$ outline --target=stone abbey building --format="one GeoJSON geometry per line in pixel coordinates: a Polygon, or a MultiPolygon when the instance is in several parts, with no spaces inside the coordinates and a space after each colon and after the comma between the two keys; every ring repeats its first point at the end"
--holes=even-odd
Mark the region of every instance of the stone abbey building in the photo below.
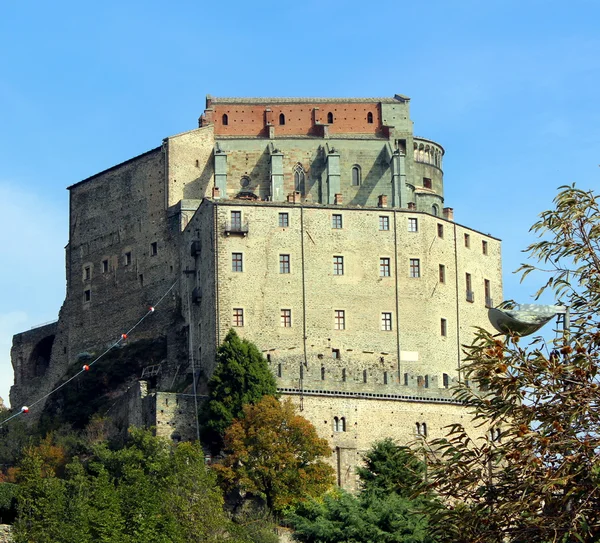
{"type": "Polygon", "coordinates": [[[144,374],[154,376],[134,388],[140,400],[127,400],[128,420],[152,422],[163,435],[194,438],[190,395],[170,393],[174,385],[200,368],[200,391],[213,370],[216,350],[230,327],[256,343],[269,361],[283,397],[290,397],[332,446],[340,485],[354,487],[354,466],[373,441],[388,436],[405,443],[420,435],[440,437],[448,424],[468,421],[468,416],[452,398],[451,387],[460,377],[461,345],[471,341],[475,326],[487,327],[487,308],[502,298],[500,241],[457,223],[444,201],[443,168],[444,149],[438,143],[414,135],[407,97],[397,95],[392,98],[208,98],[197,129],[163,139],[161,146],[70,186],[70,226],[66,257],[67,295],[56,323],[14,336],[12,356],[16,382],[11,392],[12,405],[23,405],[51,390],[84,352],[101,352],[165,295],[158,309],[137,328],[132,339],[164,337],[167,351],[159,366],[144,374]]]}

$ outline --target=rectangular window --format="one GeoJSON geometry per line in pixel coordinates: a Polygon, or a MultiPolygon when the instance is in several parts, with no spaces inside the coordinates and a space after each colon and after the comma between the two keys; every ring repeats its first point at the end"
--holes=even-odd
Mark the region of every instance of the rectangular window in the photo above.
{"type": "Polygon", "coordinates": [[[332,229],[342,229],[342,215],[340,214],[333,214],[332,217],[332,229]]]}
{"type": "Polygon", "coordinates": [[[390,275],[390,258],[380,258],[380,266],[379,270],[381,278],[382,277],[389,277],[390,275]]]}
{"type": "Polygon", "coordinates": [[[411,232],[418,232],[418,222],[417,218],[408,218],[408,231],[411,232]]]}
{"type": "Polygon", "coordinates": [[[91,278],[91,268],[90,266],[86,266],[84,269],[84,279],[89,281],[91,278]]]}
{"type": "Polygon", "coordinates": [[[91,300],[91,289],[88,289],[84,290],[84,302],[90,302],[91,300]]]}
{"type": "Polygon", "coordinates": [[[482,240],[482,251],[483,255],[487,255],[488,253],[488,243],[486,240],[482,240]]]}
{"type": "Polygon", "coordinates": [[[445,283],[446,279],[445,272],[445,265],[441,264],[439,266],[439,282],[441,283],[445,283]]]}
{"type": "Polygon", "coordinates": [[[432,189],[432,182],[431,178],[428,178],[424,177],[423,180],[423,187],[428,189],[432,189]]]}
{"type": "Polygon", "coordinates": [[[439,223],[437,225],[437,234],[439,238],[443,238],[444,236],[444,228],[443,224],[439,223]]]}
{"type": "Polygon", "coordinates": [[[107,273],[109,270],[109,263],[108,259],[106,259],[102,261],[102,271],[103,273],[107,273]]]}
{"type": "Polygon", "coordinates": [[[291,313],[291,309],[282,309],[281,312],[281,326],[284,327],[290,327],[292,326],[291,313]]]}
{"type": "Polygon", "coordinates": [[[334,329],[337,330],[344,330],[345,328],[345,310],[334,310],[334,329]]]}
{"type": "Polygon", "coordinates": [[[232,271],[235,272],[242,272],[243,270],[243,254],[241,253],[232,253],[232,271]]]}
{"type": "Polygon", "coordinates": [[[467,273],[465,275],[466,297],[467,302],[474,302],[474,294],[472,290],[472,281],[471,274],[467,273]]]}
{"type": "Polygon", "coordinates": [[[280,273],[283,274],[289,274],[290,272],[290,255],[288,254],[280,254],[279,257],[280,273]]]}
{"type": "Polygon", "coordinates": [[[333,274],[336,275],[343,275],[344,273],[344,261],[343,256],[334,256],[333,259],[333,274]]]}
{"type": "Polygon", "coordinates": [[[470,235],[465,233],[464,236],[464,244],[466,248],[470,248],[470,235]]]}
{"type": "Polygon", "coordinates": [[[491,288],[490,281],[486,279],[484,279],[485,307],[489,308],[493,306],[493,302],[491,296],[491,288]]]}
{"type": "Polygon", "coordinates": [[[236,327],[243,327],[244,325],[244,312],[243,308],[234,308],[233,311],[233,326],[236,327]]]}
{"type": "Polygon", "coordinates": [[[280,227],[284,227],[284,228],[289,226],[289,214],[286,212],[281,212],[283,213],[279,213],[278,220],[278,226],[280,227]]]}
{"type": "Polygon", "coordinates": [[[158,252],[157,242],[152,242],[151,244],[150,255],[152,256],[156,256],[158,252]]]}
{"type": "Polygon", "coordinates": [[[124,256],[124,262],[125,266],[131,265],[132,261],[132,253],[130,252],[126,252],[124,256]]]}
{"type": "Polygon", "coordinates": [[[241,229],[242,225],[242,212],[240,211],[231,211],[231,228],[234,229],[241,229]]]}
{"type": "Polygon", "coordinates": [[[413,278],[419,278],[420,276],[420,260],[418,259],[410,259],[410,277],[413,278]]]}
{"type": "Polygon", "coordinates": [[[387,216],[379,216],[379,230],[382,231],[388,231],[389,229],[389,217],[387,216]]]}
{"type": "Polygon", "coordinates": [[[385,312],[381,313],[381,330],[384,331],[391,331],[392,329],[392,313],[390,312],[385,312]]]}
{"type": "Polygon", "coordinates": [[[447,320],[443,318],[442,318],[440,322],[440,328],[441,336],[447,337],[447,320]]]}

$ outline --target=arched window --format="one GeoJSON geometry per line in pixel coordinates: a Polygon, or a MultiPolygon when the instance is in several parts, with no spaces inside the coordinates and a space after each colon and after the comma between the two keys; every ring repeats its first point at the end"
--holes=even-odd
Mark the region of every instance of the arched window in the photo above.
{"type": "Polygon", "coordinates": [[[281,125],[285,125],[285,116],[282,112],[279,116],[279,124],[281,125]]]}
{"type": "Polygon", "coordinates": [[[424,421],[422,424],[421,431],[423,436],[426,437],[427,437],[428,434],[427,429],[427,425],[424,421]]]}
{"type": "Polygon", "coordinates": [[[355,164],[352,168],[352,185],[355,186],[360,186],[361,182],[361,173],[360,166],[355,164]]]}
{"type": "Polygon", "coordinates": [[[372,112],[368,112],[367,115],[367,122],[370,124],[374,123],[373,122],[373,116],[372,112]]]}
{"type": "Polygon", "coordinates": [[[417,422],[416,425],[416,433],[417,435],[421,435],[421,426],[419,422],[417,422]]]}
{"type": "Polygon", "coordinates": [[[327,117],[327,123],[329,124],[333,124],[334,120],[334,117],[332,112],[328,112],[327,117]]]}
{"type": "Polygon", "coordinates": [[[294,181],[295,191],[303,193],[304,191],[304,187],[305,175],[302,166],[298,163],[293,167],[294,175],[294,181]]]}
{"type": "Polygon", "coordinates": [[[340,422],[338,417],[334,417],[333,422],[333,428],[334,432],[338,432],[340,427],[340,422]]]}
{"type": "Polygon", "coordinates": [[[345,432],[346,430],[346,421],[345,417],[342,417],[340,420],[340,431],[345,432]]]}
{"type": "Polygon", "coordinates": [[[227,114],[223,114],[222,117],[222,123],[224,126],[228,125],[228,116],[227,114]]]}
{"type": "Polygon", "coordinates": [[[435,204],[433,205],[432,206],[431,211],[434,216],[439,216],[439,209],[437,205],[435,204]]]}
{"type": "Polygon", "coordinates": [[[323,365],[321,368],[321,380],[324,380],[325,378],[325,368],[323,365]]]}

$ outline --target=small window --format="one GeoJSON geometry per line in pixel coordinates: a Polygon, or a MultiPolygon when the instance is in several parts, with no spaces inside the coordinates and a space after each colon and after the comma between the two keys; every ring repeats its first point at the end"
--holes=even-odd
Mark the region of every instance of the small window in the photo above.
{"type": "Polygon", "coordinates": [[[488,243],[486,240],[482,240],[482,251],[483,255],[488,255],[488,243]]]}
{"type": "Polygon", "coordinates": [[[341,417],[340,421],[341,425],[341,430],[342,432],[346,432],[346,421],[345,417],[341,417]]]}
{"type": "Polygon", "coordinates": [[[390,258],[385,257],[381,258],[380,259],[379,273],[380,277],[388,277],[391,275],[390,270],[390,258]]]}
{"type": "Polygon", "coordinates": [[[410,259],[409,270],[409,276],[412,278],[419,278],[420,276],[420,260],[418,259],[410,259]]]}
{"type": "Polygon", "coordinates": [[[356,165],[355,164],[352,168],[352,185],[355,186],[359,186],[361,183],[361,173],[360,166],[356,165]]]}
{"type": "Polygon", "coordinates": [[[278,226],[284,228],[289,226],[289,214],[286,212],[281,212],[283,213],[279,213],[278,220],[278,226]]]}
{"type": "Polygon", "coordinates": [[[367,370],[363,370],[363,382],[366,383],[367,383],[368,377],[367,370]]]}
{"type": "Polygon", "coordinates": [[[144,285],[144,276],[143,274],[139,274],[139,279],[140,287],[143,287],[144,285]]]}
{"type": "Polygon", "coordinates": [[[467,273],[465,275],[466,296],[466,300],[471,303],[474,302],[474,294],[472,290],[472,281],[471,274],[467,273]]]}
{"type": "Polygon", "coordinates": [[[439,238],[443,238],[444,236],[444,228],[443,224],[439,223],[437,225],[437,233],[439,238]]]}
{"type": "Polygon", "coordinates": [[[446,265],[441,264],[439,266],[439,281],[440,283],[444,283],[446,282],[446,278],[445,271],[446,273],[445,266],[446,265]]]}
{"type": "Polygon", "coordinates": [[[282,309],[281,312],[281,325],[282,327],[286,327],[288,328],[292,326],[292,324],[291,309],[282,309]]]}
{"type": "Polygon", "coordinates": [[[470,235],[466,233],[464,235],[464,245],[466,248],[470,248],[470,235]]]}
{"type": "Polygon", "coordinates": [[[421,435],[421,425],[418,421],[416,424],[416,433],[417,435],[421,435]]]}
{"type": "Polygon", "coordinates": [[[281,254],[279,255],[279,259],[280,273],[283,274],[289,274],[290,272],[290,255],[288,254],[281,254]]]}
{"type": "Polygon", "coordinates": [[[102,262],[102,271],[103,273],[107,273],[109,270],[109,261],[108,259],[104,259],[102,262]]]}
{"type": "Polygon", "coordinates": [[[383,383],[387,385],[388,383],[388,372],[386,371],[384,371],[383,376],[383,383]]]}
{"type": "Polygon", "coordinates": [[[343,368],[342,371],[342,375],[341,377],[343,382],[345,382],[347,379],[347,375],[346,368],[343,368]]]}
{"type": "Polygon", "coordinates": [[[449,388],[449,381],[450,383],[449,375],[445,373],[443,373],[443,387],[445,388],[449,388]]]}
{"type": "Polygon", "coordinates": [[[342,215],[340,214],[333,214],[332,217],[332,229],[342,229],[343,225],[342,220],[342,215]]]}
{"type": "Polygon", "coordinates": [[[84,290],[84,302],[90,302],[91,300],[91,289],[88,289],[84,290]]]}
{"type": "Polygon", "coordinates": [[[231,221],[231,229],[235,229],[237,230],[241,229],[242,223],[242,212],[240,211],[231,211],[230,217],[231,221]]]}
{"type": "Polygon", "coordinates": [[[86,266],[84,269],[84,280],[89,281],[91,278],[91,268],[90,266],[86,266]]]}
{"type": "Polygon", "coordinates": [[[435,204],[433,205],[432,206],[431,211],[432,215],[437,216],[439,216],[439,207],[435,204]]]}
{"type": "Polygon", "coordinates": [[[127,266],[131,265],[132,261],[132,253],[130,252],[126,252],[124,255],[124,265],[127,266]]]}
{"type": "Polygon", "coordinates": [[[485,305],[488,309],[489,308],[493,307],[493,304],[491,296],[491,285],[489,280],[485,279],[484,280],[484,287],[485,305]]]}
{"type": "Polygon", "coordinates": [[[332,112],[328,112],[327,117],[327,123],[329,124],[333,124],[334,120],[334,117],[332,112]]]}
{"type": "Polygon", "coordinates": [[[228,116],[227,114],[223,114],[222,117],[222,124],[225,126],[229,125],[228,124],[228,116]]]}
{"type": "Polygon", "coordinates": [[[411,232],[418,232],[418,219],[416,218],[408,218],[408,231],[411,232]]]}
{"type": "Polygon", "coordinates": [[[334,329],[337,330],[345,330],[345,310],[334,310],[334,329]]]}
{"type": "Polygon", "coordinates": [[[421,426],[422,435],[425,437],[429,436],[428,435],[427,425],[424,421],[421,426]]]}
{"type": "Polygon", "coordinates": [[[387,216],[379,216],[379,230],[382,231],[389,231],[390,224],[389,221],[389,217],[387,216]]]}
{"type": "Polygon", "coordinates": [[[244,325],[244,312],[243,308],[234,308],[233,311],[233,326],[236,327],[243,327],[244,325]]]}
{"type": "Polygon", "coordinates": [[[339,432],[340,430],[340,422],[338,417],[334,417],[333,420],[333,431],[335,432],[339,432]]]}
{"type": "Polygon", "coordinates": [[[336,359],[340,359],[341,357],[340,349],[332,349],[332,358],[336,359]]]}
{"type": "Polygon", "coordinates": [[[326,371],[324,366],[322,366],[321,369],[321,380],[325,380],[326,375],[326,371]]]}
{"type": "Polygon", "coordinates": [[[442,318],[440,322],[440,328],[441,336],[446,337],[447,335],[447,320],[443,318],[442,318]]]}
{"type": "Polygon", "coordinates": [[[279,116],[279,125],[285,125],[285,116],[282,112],[279,116]]]}
{"type": "Polygon", "coordinates": [[[385,312],[381,313],[381,330],[384,331],[391,331],[392,329],[392,313],[390,312],[385,312]]]}
{"type": "Polygon", "coordinates": [[[344,261],[343,256],[334,256],[333,259],[333,274],[336,275],[343,275],[344,273],[344,261]]]}
{"type": "Polygon", "coordinates": [[[367,122],[368,124],[372,124],[373,122],[373,114],[372,112],[368,112],[367,115],[367,122]]]}
{"type": "Polygon", "coordinates": [[[243,272],[243,254],[241,253],[232,253],[232,271],[235,272],[243,272]]]}
{"type": "Polygon", "coordinates": [[[156,256],[158,252],[158,249],[157,242],[152,242],[151,244],[150,255],[152,256],[156,256]]]}
{"type": "Polygon", "coordinates": [[[432,180],[429,178],[424,177],[423,180],[423,187],[428,189],[432,189],[432,180]]]}
{"type": "Polygon", "coordinates": [[[281,378],[282,376],[282,364],[280,363],[278,363],[277,368],[277,376],[281,378]]]}

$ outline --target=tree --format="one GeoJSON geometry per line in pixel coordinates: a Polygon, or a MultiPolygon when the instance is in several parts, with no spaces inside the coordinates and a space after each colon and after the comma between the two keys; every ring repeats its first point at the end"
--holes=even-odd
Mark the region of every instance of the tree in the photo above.
{"type": "Polygon", "coordinates": [[[536,296],[550,288],[561,303],[571,309],[571,329],[549,344],[541,338],[535,338],[524,348],[518,335],[494,336],[480,329],[473,344],[466,349],[465,380],[455,395],[464,402],[484,428],[489,424],[493,430],[477,441],[471,438],[461,425],[454,425],[446,438],[432,441],[431,486],[449,505],[434,512],[434,523],[441,540],[456,542],[591,542],[600,540],[600,399],[599,366],[600,342],[600,212],[597,195],[571,187],[562,187],[555,200],[555,209],[543,213],[532,229],[542,238],[526,250],[538,264],[524,264],[520,269],[525,275],[537,270],[550,275],[536,296]],[[478,388],[468,388],[467,381],[478,388]]]}
{"type": "Polygon", "coordinates": [[[253,343],[245,339],[241,340],[234,330],[230,330],[218,350],[216,368],[208,384],[209,392],[209,400],[202,406],[200,415],[203,425],[203,439],[217,452],[221,449],[225,432],[234,420],[243,416],[243,405],[257,403],[265,395],[277,396],[276,381],[262,354],[253,343]]]}
{"type": "Polygon", "coordinates": [[[227,488],[237,487],[242,491],[264,499],[269,509],[277,513],[308,498],[322,494],[334,484],[334,470],[321,459],[332,454],[326,439],[319,438],[313,425],[295,412],[295,408],[289,400],[282,403],[272,396],[265,396],[256,405],[248,404],[243,407],[243,417],[234,421],[225,434],[225,448],[227,455],[222,464],[215,467],[227,488]]]}
{"type": "Polygon", "coordinates": [[[307,543],[342,543],[350,541],[354,543],[426,543],[433,542],[428,524],[428,518],[422,511],[432,498],[425,493],[418,496],[413,496],[422,485],[425,471],[423,462],[417,459],[411,451],[399,446],[388,439],[375,444],[365,456],[365,465],[357,470],[360,478],[360,492],[356,497],[340,489],[329,493],[321,500],[312,500],[299,506],[289,517],[294,529],[294,539],[307,543]]]}

